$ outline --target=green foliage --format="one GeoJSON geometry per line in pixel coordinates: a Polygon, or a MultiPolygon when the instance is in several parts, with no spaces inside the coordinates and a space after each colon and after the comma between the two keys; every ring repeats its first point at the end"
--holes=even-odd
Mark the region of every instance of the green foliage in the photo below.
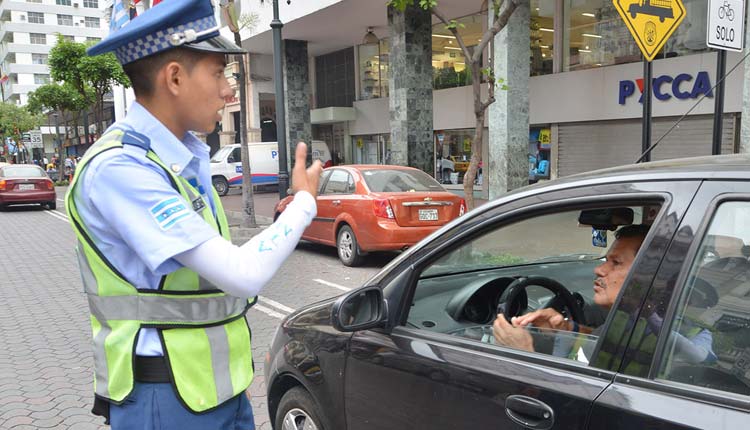
{"type": "MultiPolygon", "coordinates": [[[[397,10],[402,12],[409,6],[414,5],[414,0],[391,0],[387,2],[387,4],[397,10]]],[[[430,10],[438,5],[437,0],[419,0],[419,5],[422,9],[426,10],[430,10]]]]}
{"type": "Polygon", "coordinates": [[[113,53],[108,53],[103,55],[91,56],[85,56],[79,59],[77,67],[86,85],[91,86],[98,95],[108,93],[114,84],[119,84],[129,88],[130,83],[121,66],[113,53]]]}
{"type": "Polygon", "coordinates": [[[63,180],[61,181],[57,181],[53,184],[56,186],[67,186],[69,185],[69,181],[67,180],[63,180]]]}
{"type": "Polygon", "coordinates": [[[461,71],[457,71],[451,67],[449,68],[433,68],[433,89],[437,90],[440,89],[457,87],[471,85],[472,83],[472,78],[470,70],[468,67],[461,71]]]}
{"type": "MultiPolygon", "coordinates": [[[[49,111],[71,112],[82,110],[87,106],[86,99],[80,96],[75,88],[69,84],[50,83],[39,87],[34,91],[29,94],[29,99],[26,107],[30,112],[37,113],[43,113],[49,111]]],[[[90,89],[88,96],[93,97],[90,89]]]]}
{"type": "Polygon", "coordinates": [[[86,82],[85,77],[82,72],[78,67],[82,58],[86,57],[86,45],[72,41],[65,40],[62,35],[58,34],[57,42],[54,47],[50,50],[48,61],[50,69],[50,74],[52,79],[59,82],[65,82],[76,88],[79,94],[84,96],[86,82]]]}
{"type": "Polygon", "coordinates": [[[444,27],[449,30],[453,30],[459,28],[465,28],[465,26],[463,23],[459,23],[458,21],[454,19],[455,20],[451,20],[449,24],[444,27]]]}
{"type": "Polygon", "coordinates": [[[41,115],[34,114],[23,108],[11,103],[6,103],[2,102],[0,105],[0,135],[4,139],[6,137],[11,137],[17,142],[21,142],[21,134],[37,128],[45,121],[41,115]]]}

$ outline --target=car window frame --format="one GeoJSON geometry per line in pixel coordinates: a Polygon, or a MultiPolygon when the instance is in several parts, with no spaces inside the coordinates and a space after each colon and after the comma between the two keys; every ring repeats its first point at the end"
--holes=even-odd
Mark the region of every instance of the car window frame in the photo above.
{"type": "MultiPolygon", "coordinates": [[[[425,267],[444,255],[459,242],[465,242],[503,224],[568,208],[583,208],[582,203],[586,202],[593,206],[616,203],[641,203],[645,200],[662,200],[662,208],[653,225],[672,226],[672,234],[677,230],[672,218],[676,217],[678,225],[700,186],[701,180],[692,178],[678,178],[671,180],[657,180],[647,177],[642,179],[625,181],[593,180],[585,184],[546,186],[541,194],[533,189],[514,192],[499,199],[488,206],[477,209],[467,222],[468,226],[458,226],[464,221],[456,219],[432,234],[419,245],[403,254],[387,265],[363,285],[378,285],[383,289],[390,311],[382,327],[374,330],[385,333],[392,332],[428,338],[430,334],[427,330],[411,329],[405,325],[417,280],[417,276],[425,267]]],[[[560,367],[577,366],[575,361],[537,353],[528,353],[510,348],[500,348],[488,344],[493,354],[513,358],[518,358],[560,367]]],[[[482,344],[472,340],[462,339],[469,344],[459,342],[460,338],[439,333],[433,333],[442,344],[447,342],[482,349],[482,344]]],[[[614,372],[584,364],[585,372],[614,372]]],[[[632,281],[627,278],[626,285],[632,281]]]]}
{"type": "Polygon", "coordinates": [[[318,192],[318,196],[319,196],[323,195],[323,191],[326,185],[331,174],[332,170],[326,169],[322,172],[319,182],[318,192]]]}
{"type": "MultiPolygon", "coordinates": [[[[709,402],[750,411],[750,396],[711,388],[658,378],[658,373],[667,354],[666,348],[674,319],[678,309],[680,298],[688,286],[687,281],[690,270],[713,219],[722,203],[743,201],[750,202],[750,192],[740,190],[732,191],[733,186],[742,186],[740,181],[705,181],[696,195],[695,200],[699,202],[709,200],[706,204],[691,205],[680,224],[680,229],[687,227],[695,227],[690,245],[682,255],[670,255],[671,249],[667,251],[667,257],[683,259],[679,269],[679,274],[675,282],[675,287],[671,293],[664,319],[668,323],[667,330],[662,329],[658,337],[653,359],[647,377],[639,377],[622,373],[616,378],[616,382],[661,392],[670,395],[685,397],[704,402],[709,402]]],[[[656,275],[667,279],[675,272],[671,269],[668,273],[656,275]]]]}
{"type": "MultiPolygon", "coordinates": [[[[347,175],[347,182],[346,180],[347,187],[345,191],[348,190],[348,186],[349,180],[352,176],[350,172],[345,169],[337,168],[339,169],[332,169],[330,174],[328,176],[325,186],[320,194],[322,196],[346,195],[353,194],[348,192],[326,192],[326,188],[331,181],[331,177],[337,172],[342,172],[347,175]]],[[[355,188],[356,190],[356,185],[355,188]]]]}

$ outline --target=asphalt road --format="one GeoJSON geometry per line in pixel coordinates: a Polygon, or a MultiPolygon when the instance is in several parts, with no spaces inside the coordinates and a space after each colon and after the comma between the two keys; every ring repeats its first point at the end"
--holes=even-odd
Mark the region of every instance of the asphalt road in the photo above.
{"type": "MultiPolygon", "coordinates": [[[[19,207],[0,212],[0,326],[4,329],[0,341],[0,429],[54,428],[59,429],[90,429],[109,428],[101,425],[102,420],[89,412],[93,403],[89,314],[74,254],[75,236],[62,209],[63,201],[58,199],[58,211],[48,211],[33,207],[19,207]]],[[[275,329],[283,317],[298,307],[341,294],[350,289],[360,286],[392,258],[391,254],[373,254],[362,268],[346,268],[338,260],[334,249],[303,242],[263,291],[258,303],[247,314],[253,333],[253,351],[256,367],[256,376],[248,392],[255,413],[257,429],[271,430],[266,404],[263,361],[275,329]]],[[[263,193],[260,198],[272,204],[279,199],[277,194],[263,193]]],[[[267,210],[268,204],[259,205],[257,211],[267,210]]],[[[58,198],[62,198],[64,190],[58,189],[58,198]]]]}

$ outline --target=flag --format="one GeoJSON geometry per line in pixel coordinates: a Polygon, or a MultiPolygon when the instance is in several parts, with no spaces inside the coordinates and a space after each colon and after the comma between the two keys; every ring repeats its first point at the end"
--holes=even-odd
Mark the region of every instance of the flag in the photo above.
{"type": "Polygon", "coordinates": [[[126,5],[127,0],[114,0],[113,3],[111,20],[110,21],[110,33],[111,33],[121,28],[129,22],[130,18],[129,13],[129,9],[126,5]]]}
{"type": "Polygon", "coordinates": [[[161,2],[163,0],[153,0],[151,5],[152,7],[155,6],[161,2]]]}
{"type": "Polygon", "coordinates": [[[0,78],[0,84],[3,84],[9,80],[9,76],[7,75],[1,75],[0,78]]]}

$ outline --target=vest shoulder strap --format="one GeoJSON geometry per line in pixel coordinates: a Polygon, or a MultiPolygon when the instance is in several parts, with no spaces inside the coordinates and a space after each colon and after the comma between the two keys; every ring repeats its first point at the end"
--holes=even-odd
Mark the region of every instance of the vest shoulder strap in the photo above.
{"type": "Polygon", "coordinates": [[[144,135],[131,130],[123,130],[124,132],[121,142],[124,145],[130,145],[139,147],[148,152],[150,149],[151,143],[149,138],[144,135]]]}

